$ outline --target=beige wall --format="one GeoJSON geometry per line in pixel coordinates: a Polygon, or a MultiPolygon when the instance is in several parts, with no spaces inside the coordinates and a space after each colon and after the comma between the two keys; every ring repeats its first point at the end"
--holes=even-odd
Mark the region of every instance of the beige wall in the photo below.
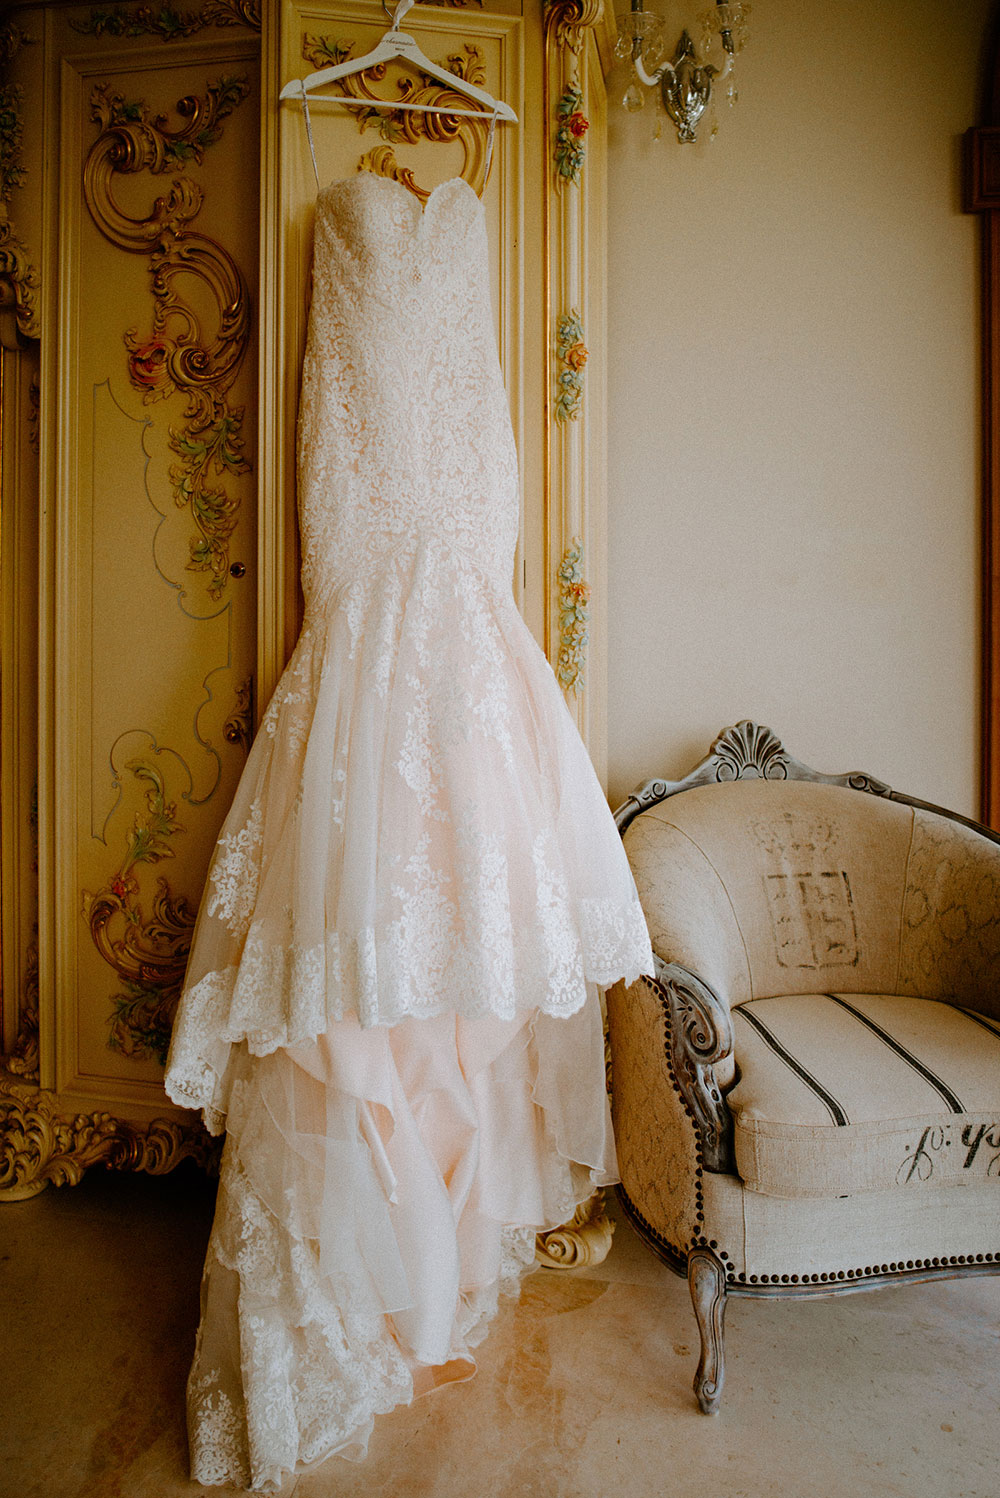
{"type": "Polygon", "coordinates": [[[833,0],[825,7],[794,0],[754,0],[751,43],[740,59],[740,98],[735,110],[722,109],[716,140],[680,147],[667,129],[654,141],[652,101],[634,118],[613,109],[610,164],[610,792],[614,803],[648,774],[685,772],[719,728],[746,715],[771,724],[798,756],[823,769],[867,768],[914,794],[972,813],[978,803],[978,224],[960,211],[960,136],[976,117],[988,0],[833,0]]]}

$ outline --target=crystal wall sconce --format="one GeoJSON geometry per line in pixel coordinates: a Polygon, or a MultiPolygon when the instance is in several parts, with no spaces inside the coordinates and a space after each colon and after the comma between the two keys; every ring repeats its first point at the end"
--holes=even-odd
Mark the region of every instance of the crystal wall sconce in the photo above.
{"type": "Polygon", "coordinates": [[[734,75],[735,58],[747,41],[750,5],[742,0],[718,0],[712,9],[700,18],[701,38],[697,48],[687,30],[683,32],[672,59],[666,60],[661,17],[641,8],[642,0],[632,0],[632,9],[620,17],[616,56],[630,63],[628,83],[620,102],[631,113],[643,107],[645,100],[644,88],[658,88],[665,111],[676,128],[679,143],[694,143],[699,125],[711,99],[714,85],[726,80],[726,96],[731,106],[737,97],[734,75]]]}

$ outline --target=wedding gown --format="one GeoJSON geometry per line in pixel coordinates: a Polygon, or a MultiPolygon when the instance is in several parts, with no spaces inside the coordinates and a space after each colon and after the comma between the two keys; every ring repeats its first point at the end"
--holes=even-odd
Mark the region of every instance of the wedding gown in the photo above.
{"type": "Polygon", "coordinates": [[[513,1291],[532,1261],[535,1230],[564,1222],[597,1185],[617,1178],[603,1083],[603,1041],[597,987],[653,969],[648,935],[618,835],[552,672],[513,604],[511,579],[518,521],[517,460],[493,334],[483,207],[460,178],[435,188],[424,210],[400,183],[362,173],[321,191],[317,203],[312,304],[300,409],[299,480],[305,614],[300,639],[263,720],[212,861],[167,1065],[167,1092],[227,1137],[202,1289],[202,1319],[187,1393],[193,1479],[273,1491],[285,1473],[334,1453],[363,1457],[374,1415],[437,1385],[469,1376],[500,1290],[513,1291]]]}

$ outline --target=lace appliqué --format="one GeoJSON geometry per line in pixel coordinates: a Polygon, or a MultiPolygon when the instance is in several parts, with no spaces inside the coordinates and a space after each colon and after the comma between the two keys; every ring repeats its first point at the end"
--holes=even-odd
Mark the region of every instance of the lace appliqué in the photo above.
{"type": "Polygon", "coordinates": [[[220,837],[209,875],[208,913],[219,917],[236,937],[243,936],[249,928],[259,887],[260,857],[263,840],[263,805],[259,802],[253,802],[249,819],[237,832],[220,837]]]}

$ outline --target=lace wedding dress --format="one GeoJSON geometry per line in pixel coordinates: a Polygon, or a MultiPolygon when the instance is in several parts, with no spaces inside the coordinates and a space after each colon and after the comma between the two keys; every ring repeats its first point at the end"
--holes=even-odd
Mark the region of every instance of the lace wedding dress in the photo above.
{"type": "Polygon", "coordinates": [[[461,179],[439,185],[423,209],[401,184],[363,173],[320,192],[317,204],[313,297],[301,399],[299,465],[305,620],[297,646],[262,722],[211,866],[168,1061],[167,1092],[228,1136],[202,1289],[202,1320],[187,1394],[194,1480],[273,1491],[285,1473],[334,1453],[363,1457],[374,1416],[436,1385],[467,1377],[500,1290],[514,1290],[532,1259],[535,1230],[565,1221],[596,1186],[616,1178],[603,1083],[603,1039],[596,987],[652,970],[648,935],[616,829],[551,671],[512,602],[511,580],[518,519],[517,458],[494,340],[483,207],[461,179]]]}

